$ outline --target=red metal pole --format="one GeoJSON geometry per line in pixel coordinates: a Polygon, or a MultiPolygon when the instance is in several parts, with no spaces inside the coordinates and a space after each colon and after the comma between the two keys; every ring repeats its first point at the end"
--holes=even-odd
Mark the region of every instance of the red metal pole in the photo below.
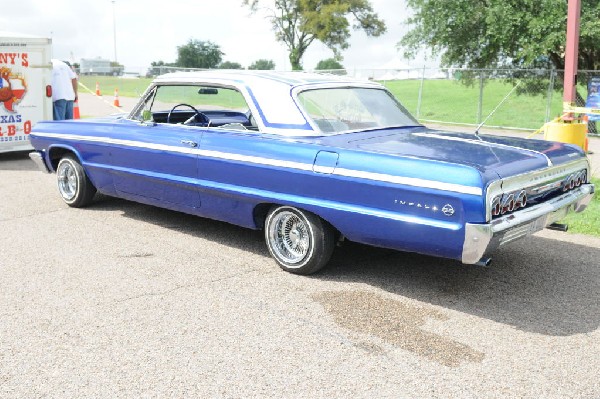
{"type": "Polygon", "coordinates": [[[580,18],[581,0],[568,0],[567,30],[566,37],[565,64],[564,89],[563,102],[569,105],[575,106],[578,62],[578,54],[579,34],[580,18]]]}

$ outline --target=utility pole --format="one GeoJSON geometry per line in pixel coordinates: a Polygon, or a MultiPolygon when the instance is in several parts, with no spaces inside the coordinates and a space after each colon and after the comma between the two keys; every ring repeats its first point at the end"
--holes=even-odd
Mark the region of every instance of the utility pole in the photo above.
{"type": "Polygon", "coordinates": [[[116,33],[116,26],[115,7],[115,0],[112,0],[113,18],[113,27],[114,47],[114,62],[117,63],[117,47],[116,42],[117,44],[116,33]]]}
{"type": "Polygon", "coordinates": [[[577,96],[578,49],[579,41],[581,0],[568,0],[566,44],[565,53],[565,72],[563,88],[563,114],[560,121],[547,123],[544,128],[546,139],[579,145],[586,152],[588,145],[587,136],[587,123],[582,120],[582,114],[588,113],[586,108],[577,106],[576,102],[577,96]]]}
{"type": "Polygon", "coordinates": [[[565,110],[568,106],[575,107],[578,64],[578,48],[579,42],[580,20],[581,0],[568,0],[567,28],[566,39],[565,62],[565,67],[563,103],[565,110]]]}

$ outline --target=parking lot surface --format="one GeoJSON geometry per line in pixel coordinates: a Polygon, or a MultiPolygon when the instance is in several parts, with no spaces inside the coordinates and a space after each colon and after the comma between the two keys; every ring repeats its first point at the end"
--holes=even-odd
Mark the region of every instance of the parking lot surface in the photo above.
{"type": "MultiPolygon", "coordinates": [[[[59,199],[54,176],[40,173],[24,153],[0,154],[0,386],[1,398],[48,397],[353,397],[460,398],[477,397],[574,398],[599,397],[600,341],[600,239],[548,230],[507,247],[495,256],[491,267],[485,269],[434,258],[367,247],[350,243],[337,249],[329,267],[310,278],[283,273],[270,258],[260,232],[100,195],[89,209],[70,209],[59,199]]],[[[88,117],[118,112],[107,99],[82,93],[80,97],[81,114],[88,117]]],[[[593,174],[599,176],[600,139],[591,139],[593,174]]],[[[132,108],[136,99],[121,98],[123,112],[132,108]]]]}
{"type": "Polygon", "coordinates": [[[54,176],[40,173],[25,153],[0,154],[0,388],[1,398],[68,397],[239,397],[466,398],[470,397],[591,398],[600,396],[598,373],[600,366],[600,239],[548,230],[504,248],[488,269],[424,256],[372,248],[350,243],[336,250],[330,265],[318,275],[303,277],[282,272],[268,255],[261,233],[218,222],[102,196],[87,209],[70,209],[59,198],[54,176]]]}

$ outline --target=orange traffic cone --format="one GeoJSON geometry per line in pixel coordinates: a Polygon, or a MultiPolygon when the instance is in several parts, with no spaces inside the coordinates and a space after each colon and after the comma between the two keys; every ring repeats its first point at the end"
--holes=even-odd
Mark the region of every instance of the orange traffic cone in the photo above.
{"type": "Polygon", "coordinates": [[[96,82],[96,93],[95,91],[96,96],[101,96],[100,87],[98,82],[96,82]]]}
{"type": "Polygon", "coordinates": [[[589,123],[589,117],[588,115],[584,115],[582,119],[586,126],[585,138],[583,150],[587,153],[588,151],[588,143],[589,123]]]}
{"type": "Polygon", "coordinates": [[[80,112],[78,103],[78,99],[77,98],[74,102],[73,107],[73,119],[80,119],[80,112]]]}
{"type": "Polygon", "coordinates": [[[586,137],[584,146],[584,150],[587,154],[589,151],[589,144],[588,137],[586,137]]]}
{"type": "Polygon", "coordinates": [[[116,107],[120,107],[118,92],[118,88],[115,88],[114,94],[114,98],[113,105],[116,107]]]}

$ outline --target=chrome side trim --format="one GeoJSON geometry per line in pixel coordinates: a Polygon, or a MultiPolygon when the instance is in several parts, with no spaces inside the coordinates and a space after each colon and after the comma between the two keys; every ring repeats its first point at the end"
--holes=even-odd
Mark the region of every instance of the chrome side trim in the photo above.
{"type": "Polygon", "coordinates": [[[41,171],[49,174],[52,173],[46,164],[43,157],[41,153],[40,153],[36,151],[29,153],[30,160],[31,158],[40,170],[41,171]]]}
{"type": "Polygon", "coordinates": [[[349,177],[361,178],[365,179],[385,182],[419,187],[424,188],[429,188],[460,193],[481,196],[483,191],[480,187],[467,186],[449,183],[406,177],[383,174],[361,171],[352,170],[341,168],[336,168],[334,174],[349,177]]]}
{"type": "Polygon", "coordinates": [[[115,139],[106,137],[65,134],[55,133],[33,132],[30,134],[37,137],[54,138],[85,142],[93,142],[109,144],[113,144],[131,147],[142,148],[164,151],[191,154],[197,154],[198,150],[195,150],[189,147],[179,147],[159,144],[142,142],[129,140],[115,139]]]}
{"type": "MultiPolygon", "coordinates": [[[[394,210],[387,210],[334,201],[289,194],[284,194],[250,187],[217,182],[213,181],[190,178],[179,177],[178,183],[198,188],[214,190],[231,194],[270,200],[275,199],[288,204],[300,204],[333,210],[385,219],[412,224],[416,224],[454,231],[459,231],[463,226],[458,222],[452,221],[431,219],[398,212],[394,210]]],[[[169,181],[172,176],[162,173],[151,173],[147,171],[134,170],[119,167],[110,169],[131,174],[169,181]]],[[[106,165],[90,163],[85,166],[105,170],[109,169],[106,165]]]]}
{"type": "Polygon", "coordinates": [[[485,255],[500,246],[532,234],[561,219],[570,211],[581,212],[587,207],[595,192],[594,184],[585,184],[577,188],[551,200],[519,211],[485,224],[479,224],[465,223],[465,236],[462,255],[462,262],[468,264],[475,264],[485,255]]]}
{"type": "Polygon", "coordinates": [[[270,166],[294,169],[306,171],[313,171],[313,165],[311,164],[267,158],[253,156],[249,156],[238,154],[207,150],[199,150],[195,152],[201,156],[232,161],[237,161],[270,166]]]}
{"type": "MultiPolygon", "coordinates": [[[[193,154],[206,157],[231,161],[235,161],[307,171],[313,171],[313,164],[258,157],[218,151],[205,150],[181,146],[182,147],[159,144],[117,139],[105,137],[76,135],[54,133],[34,132],[35,136],[62,139],[110,144],[187,154],[193,154]]],[[[333,175],[405,185],[424,188],[431,188],[439,190],[481,196],[483,192],[482,188],[422,179],[398,176],[340,168],[336,168],[333,175]]]]}

